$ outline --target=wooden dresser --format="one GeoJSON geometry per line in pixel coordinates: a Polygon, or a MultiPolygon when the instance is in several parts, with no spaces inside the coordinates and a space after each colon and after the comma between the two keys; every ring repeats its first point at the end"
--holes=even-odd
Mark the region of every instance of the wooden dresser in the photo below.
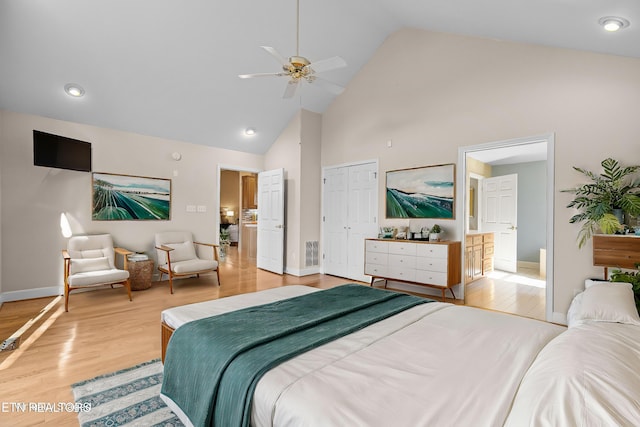
{"type": "Polygon", "coordinates": [[[636,269],[635,264],[640,262],[640,236],[630,235],[609,235],[597,234],[593,236],[593,265],[604,267],[604,278],[608,280],[608,267],[612,267],[630,269],[636,269]]]}
{"type": "Polygon", "coordinates": [[[494,265],[494,233],[481,233],[467,234],[465,242],[465,283],[469,283],[480,278],[485,276],[488,272],[493,271],[494,265]]]}
{"type": "Polygon", "coordinates": [[[445,290],[449,289],[455,299],[455,295],[451,287],[461,282],[461,243],[457,241],[427,242],[404,240],[376,239],[365,239],[365,274],[372,276],[371,285],[376,278],[403,282],[441,289],[443,301],[445,297],[445,290]]]}

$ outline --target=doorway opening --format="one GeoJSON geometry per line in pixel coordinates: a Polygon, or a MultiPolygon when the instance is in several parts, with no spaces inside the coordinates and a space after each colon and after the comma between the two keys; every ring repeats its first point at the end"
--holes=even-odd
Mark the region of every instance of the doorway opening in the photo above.
{"type": "Polygon", "coordinates": [[[237,251],[239,260],[244,264],[256,266],[257,242],[257,175],[259,171],[239,167],[218,165],[218,205],[220,209],[217,224],[219,243],[228,240],[229,244],[220,247],[220,254],[223,261],[228,250],[237,251]]]}
{"type": "Polygon", "coordinates": [[[552,272],[553,248],[553,197],[554,193],[553,166],[553,134],[541,137],[524,138],[460,148],[459,153],[461,169],[459,196],[462,201],[462,232],[464,247],[464,304],[545,320],[551,320],[553,311],[553,276],[552,272]]]}

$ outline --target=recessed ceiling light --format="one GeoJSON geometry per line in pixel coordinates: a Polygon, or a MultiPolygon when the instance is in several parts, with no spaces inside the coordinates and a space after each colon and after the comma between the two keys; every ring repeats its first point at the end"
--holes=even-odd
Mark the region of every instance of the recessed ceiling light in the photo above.
{"type": "Polygon", "coordinates": [[[73,97],[81,97],[84,95],[85,91],[80,85],[73,83],[69,83],[64,86],[64,88],[65,92],[69,95],[73,97]]]}
{"type": "Polygon", "coordinates": [[[623,18],[611,16],[607,16],[599,19],[599,24],[603,26],[605,30],[611,32],[615,32],[627,27],[631,24],[629,21],[623,18]]]}
{"type": "Polygon", "coordinates": [[[245,134],[249,136],[252,136],[256,134],[256,133],[255,129],[251,128],[247,128],[245,131],[245,134]]]}

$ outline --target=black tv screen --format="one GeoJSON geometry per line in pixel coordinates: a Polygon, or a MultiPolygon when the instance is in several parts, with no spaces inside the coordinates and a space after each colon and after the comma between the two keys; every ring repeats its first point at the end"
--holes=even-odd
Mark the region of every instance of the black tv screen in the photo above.
{"type": "Polygon", "coordinates": [[[34,165],[56,168],[90,172],[92,167],[91,156],[91,143],[60,136],[39,131],[33,129],[33,141],[34,165]]]}

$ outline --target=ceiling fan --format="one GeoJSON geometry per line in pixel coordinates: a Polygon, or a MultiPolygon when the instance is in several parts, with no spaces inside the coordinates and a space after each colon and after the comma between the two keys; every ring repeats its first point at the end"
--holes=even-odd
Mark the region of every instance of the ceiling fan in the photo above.
{"type": "Polygon", "coordinates": [[[341,57],[337,56],[313,62],[304,57],[299,55],[299,29],[300,25],[299,0],[297,2],[296,55],[288,58],[283,57],[275,48],[267,46],[259,46],[273,57],[282,67],[282,71],[271,73],[240,74],[239,77],[244,79],[248,78],[282,76],[290,78],[282,98],[289,98],[293,97],[301,81],[305,81],[309,83],[319,86],[337,95],[344,91],[344,87],[340,86],[325,79],[318,77],[316,74],[344,67],[348,64],[341,57]]]}

